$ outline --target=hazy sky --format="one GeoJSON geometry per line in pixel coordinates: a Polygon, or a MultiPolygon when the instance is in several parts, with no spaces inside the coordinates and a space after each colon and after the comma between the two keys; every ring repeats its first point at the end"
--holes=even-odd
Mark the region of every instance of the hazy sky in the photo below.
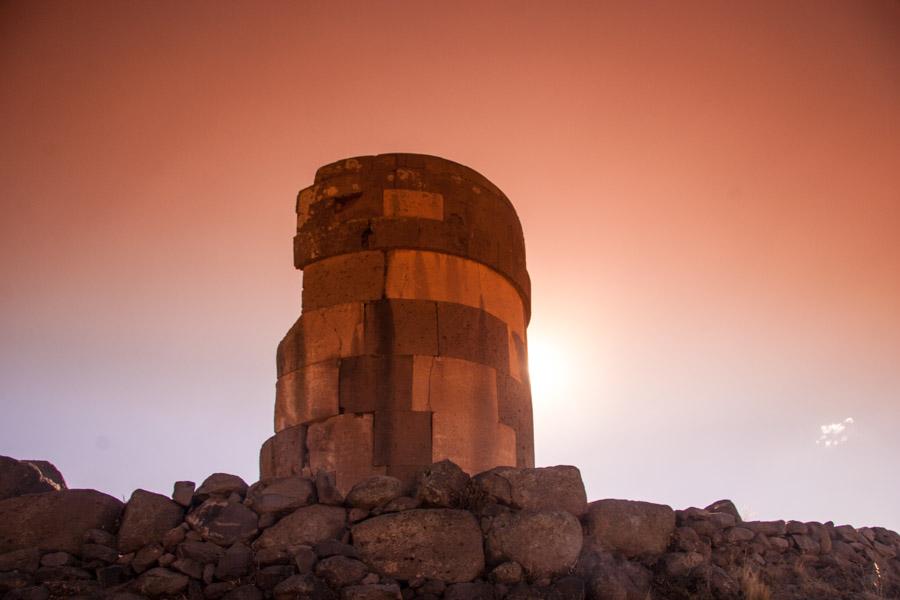
{"type": "Polygon", "coordinates": [[[663,502],[679,508],[731,497],[747,518],[791,518],[900,528],[900,89],[900,3],[814,2],[568,2],[0,2],[0,403],[0,454],[54,461],[73,487],[93,487],[124,497],[137,486],[168,493],[173,482],[224,470],[255,480],[259,446],[272,432],[276,344],[299,314],[301,278],[291,265],[295,194],[322,164],[348,156],[396,151],[436,154],[473,167],[506,191],[522,219],[533,286],[532,351],[537,463],[579,465],[591,499],[617,497],[663,502]]]}

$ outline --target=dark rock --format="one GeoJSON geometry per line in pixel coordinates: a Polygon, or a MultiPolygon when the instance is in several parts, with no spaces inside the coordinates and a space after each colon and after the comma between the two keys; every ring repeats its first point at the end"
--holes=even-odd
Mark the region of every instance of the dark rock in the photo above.
{"type": "Polygon", "coordinates": [[[348,506],[369,510],[383,505],[401,496],[404,490],[403,482],[395,477],[380,475],[376,475],[367,478],[354,485],[348,493],[345,501],[348,506]]]}
{"type": "Polygon", "coordinates": [[[186,532],[183,526],[178,526],[165,533],[162,539],[162,546],[168,551],[173,551],[181,543],[185,540],[186,532]]]}
{"type": "Polygon", "coordinates": [[[389,502],[382,507],[381,512],[383,513],[398,512],[406,510],[412,510],[421,506],[421,501],[415,498],[405,496],[401,496],[389,502]]]}
{"type": "Polygon", "coordinates": [[[116,562],[120,556],[118,552],[112,548],[103,545],[95,544],[83,544],[81,556],[84,561],[98,561],[110,564],[116,562]]]}
{"type": "Polygon", "coordinates": [[[588,597],[601,599],[612,598],[623,600],[645,600],[649,597],[653,597],[651,592],[652,582],[652,573],[641,564],[624,560],[608,555],[593,555],[590,568],[582,574],[587,582],[588,597]]]}
{"type": "Polygon", "coordinates": [[[258,534],[258,517],[254,512],[241,503],[212,496],[196,509],[189,514],[185,520],[203,539],[225,547],[237,542],[247,542],[258,534]]]}
{"type": "Polygon", "coordinates": [[[358,583],[363,579],[368,572],[367,566],[358,560],[344,556],[336,555],[324,559],[318,562],[315,568],[316,575],[325,580],[332,588],[339,588],[358,583]]]}
{"type": "Polygon", "coordinates": [[[49,589],[43,585],[38,586],[32,586],[19,588],[11,590],[3,596],[3,600],[48,600],[50,595],[49,589]]]}
{"type": "Polygon", "coordinates": [[[465,582],[463,583],[456,583],[448,586],[443,597],[446,600],[494,600],[494,589],[492,585],[484,582],[465,582]]]}
{"type": "Polygon", "coordinates": [[[41,566],[53,567],[60,566],[70,566],[75,565],[78,561],[70,554],[66,552],[54,552],[45,554],[41,557],[40,562],[41,566]]]}
{"type": "Polygon", "coordinates": [[[394,584],[369,584],[367,585],[357,585],[345,587],[341,593],[341,600],[398,600],[402,598],[400,588],[394,584]]]}
{"type": "Polygon", "coordinates": [[[546,596],[547,600],[584,600],[586,595],[586,589],[584,580],[576,576],[567,576],[561,578],[554,582],[546,596]]]}
{"type": "Polygon", "coordinates": [[[794,534],[803,535],[807,534],[809,529],[807,525],[804,523],[796,521],[789,521],[786,525],[786,532],[789,534],[794,534]]]}
{"type": "Polygon", "coordinates": [[[216,582],[208,584],[204,589],[204,597],[210,600],[217,600],[229,592],[237,587],[237,583],[232,581],[226,582],[216,582]]]}
{"type": "Polygon", "coordinates": [[[542,468],[526,468],[498,467],[474,476],[469,485],[475,502],[482,501],[494,502],[518,509],[531,510],[564,510],[580,518],[587,508],[586,494],[580,472],[575,466],[555,466],[542,468]]]}
{"type": "Polygon", "coordinates": [[[135,582],[135,589],[140,593],[149,596],[169,596],[178,594],[187,588],[189,579],[188,576],[163,568],[153,568],[142,574],[138,578],[135,582]]]}
{"type": "Polygon", "coordinates": [[[108,495],[92,490],[63,490],[56,492],[51,492],[8,498],[0,501],[0,553],[36,547],[45,552],[54,551],[64,551],[77,555],[80,551],[85,532],[90,529],[99,529],[114,531],[123,507],[120,501],[108,495]]]}
{"type": "Polygon", "coordinates": [[[131,576],[131,571],[128,567],[121,565],[109,565],[96,570],[97,579],[101,586],[106,587],[116,586],[127,582],[131,576]]]}
{"type": "Polygon", "coordinates": [[[682,577],[688,574],[692,569],[706,561],[705,555],[695,552],[674,552],[666,554],[662,557],[663,570],[667,576],[673,578],[682,577]]]}
{"type": "Polygon", "coordinates": [[[216,497],[226,499],[234,492],[243,498],[246,494],[248,487],[247,483],[241,478],[235,475],[220,473],[215,473],[207,478],[196,491],[195,495],[199,501],[204,501],[211,497],[216,497]]]}
{"type": "Polygon", "coordinates": [[[140,549],[135,555],[131,562],[132,569],[137,573],[141,573],[153,566],[164,553],[162,547],[157,544],[151,544],[140,549]]]}
{"type": "Polygon", "coordinates": [[[61,566],[59,567],[40,567],[35,574],[35,579],[37,583],[44,583],[50,581],[65,581],[88,580],[92,579],[91,573],[84,569],[72,566],[61,566]]]}
{"type": "Polygon", "coordinates": [[[343,505],[344,501],[344,496],[337,487],[334,475],[331,472],[321,469],[316,472],[315,483],[318,501],[321,504],[339,506],[343,505]]]}
{"type": "Polygon", "coordinates": [[[99,529],[91,529],[86,531],[83,537],[83,542],[89,544],[96,544],[106,546],[110,548],[117,548],[117,536],[111,532],[99,529]]]}
{"type": "Polygon", "coordinates": [[[356,548],[351,545],[332,539],[325,540],[316,544],[313,549],[316,555],[320,558],[324,558],[339,555],[351,558],[359,558],[359,554],[356,548]]]}
{"type": "Polygon", "coordinates": [[[250,584],[245,584],[230,591],[224,595],[224,600],[261,600],[264,598],[262,591],[255,586],[250,584]]]}
{"type": "Polygon", "coordinates": [[[294,568],[289,565],[274,565],[261,568],[256,571],[255,578],[256,585],[263,590],[273,590],[279,583],[295,574],[294,568]]]}
{"type": "Polygon", "coordinates": [[[756,533],[760,533],[767,536],[771,536],[786,535],[786,523],[783,521],[748,521],[746,522],[742,522],[741,526],[756,533]]]}
{"type": "Polygon", "coordinates": [[[566,573],[573,567],[582,549],[583,537],[581,525],[571,512],[557,510],[553,511],[524,511],[500,515],[491,520],[485,541],[485,548],[489,562],[515,561],[523,568],[530,579],[535,580],[548,578],[566,573]]]}
{"type": "Polygon", "coordinates": [[[0,554],[0,572],[11,571],[22,571],[28,573],[33,573],[40,566],[41,560],[41,554],[38,548],[26,548],[22,549],[0,554]]]}
{"type": "Polygon", "coordinates": [[[348,512],[348,519],[351,523],[355,523],[363,520],[369,517],[370,513],[368,510],[359,508],[351,508],[348,512]]]}
{"type": "Polygon", "coordinates": [[[246,505],[260,515],[269,514],[280,515],[315,502],[315,484],[307,478],[297,476],[265,480],[257,483],[250,487],[247,493],[246,505]]]}
{"type": "Polygon", "coordinates": [[[215,563],[224,555],[225,551],[221,546],[208,542],[199,542],[185,541],[178,546],[177,551],[177,555],[181,558],[189,558],[197,561],[203,564],[215,563]]]}
{"type": "Polygon", "coordinates": [[[294,563],[297,568],[299,573],[313,572],[312,571],[317,561],[317,555],[313,550],[307,546],[302,546],[295,551],[293,559],[294,563]]]}
{"type": "Polygon", "coordinates": [[[725,540],[729,543],[733,543],[746,542],[752,540],[756,534],[749,529],[742,527],[731,527],[725,531],[725,540]]]}
{"type": "Polygon", "coordinates": [[[0,500],[28,494],[58,491],[63,488],[44,476],[39,468],[30,462],[17,460],[10,457],[0,456],[0,500]]]}
{"type": "Polygon", "coordinates": [[[490,579],[496,583],[507,585],[514,585],[522,581],[523,575],[523,570],[520,564],[512,560],[502,563],[493,569],[490,574],[490,579]]]}
{"type": "Polygon", "coordinates": [[[0,572],[0,594],[3,594],[13,590],[24,588],[29,586],[33,583],[31,579],[27,574],[17,571],[13,571],[11,572],[0,572]]]}
{"type": "Polygon", "coordinates": [[[171,568],[192,578],[198,580],[202,579],[204,565],[201,563],[195,560],[187,558],[175,559],[171,564],[171,568]]]}
{"type": "Polygon", "coordinates": [[[221,580],[237,579],[247,573],[252,563],[252,554],[250,548],[241,543],[236,543],[228,548],[218,563],[215,570],[215,577],[221,580]]]}
{"type": "Polygon", "coordinates": [[[158,565],[162,567],[168,567],[174,563],[177,559],[176,555],[172,553],[166,552],[157,560],[158,565]]]}
{"type": "Polygon", "coordinates": [[[421,469],[417,474],[414,486],[414,496],[421,501],[424,506],[431,507],[457,508],[461,506],[469,479],[468,475],[452,461],[446,459],[421,469]]]}
{"type": "Polygon", "coordinates": [[[192,504],[192,500],[195,492],[195,483],[192,481],[176,481],[173,487],[172,500],[181,506],[188,507],[192,504]]]}
{"type": "Polygon", "coordinates": [[[317,597],[316,595],[320,588],[312,574],[306,574],[296,575],[289,577],[278,584],[273,590],[273,597],[277,600],[311,599],[317,597]]]}
{"type": "Polygon", "coordinates": [[[346,511],[342,508],[316,504],[298,509],[289,515],[283,518],[276,524],[263,532],[253,545],[254,550],[259,550],[267,548],[306,545],[312,546],[326,539],[339,539],[345,530],[346,524],[346,511]]]}
{"type": "Polygon", "coordinates": [[[484,567],[484,556],[481,531],[473,515],[465,511],[446,509],[417,509],[378,516],[355,525],[352,529],[353,546],[358,549],[363,560],[369,567],[387,576],[402,580],[409,580],[419,577],[450,582],[467,582],[478,576],[484,567]]]}
{"type": "Polygon", "coordinates": [[[742,520],[736,507],[732,501],[727,499],[723,499],[715,502],[706,507],[705,510],[712,513],[723,513],[728,514],[734,517],[736,523],[741,523],[742,520]]]}
{"type": "Polygon", "coordinates": [[[620,553],[628,557],[635,557],[646,554],[661,554],[666,550],[675,528],[675,513],[670,507],[646,502],[608,499],[594,502],[589,505],[585,521],[586,544],[593,549],[605,549],[620,553]]]}

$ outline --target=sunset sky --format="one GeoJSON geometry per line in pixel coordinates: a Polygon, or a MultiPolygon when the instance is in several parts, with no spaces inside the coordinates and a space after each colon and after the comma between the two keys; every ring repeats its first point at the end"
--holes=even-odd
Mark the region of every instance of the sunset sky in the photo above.
{"type": "Polygon", "coordinates": [[[537,465],[574,464],[582,470],[589,498],[636,498],[684,508],[731,497],[746,518],[812,520],[900,528],[900,110],[900,4],[894,1],[722,2],[46,2],[0,2],[0,454],[54,461],[73,487],[93,487],[124,498],[137,486],[169,494],[172,482],[225,470],[255,481],[259,446],[272,432],[276,345],[300,312],[301,274],[291,266],[295,195],[323,164],[349,156],[399,151],[439,155],[475,168],[504,190],[522,218],[533,288],[533,316],[530,329],[537,465]]]}

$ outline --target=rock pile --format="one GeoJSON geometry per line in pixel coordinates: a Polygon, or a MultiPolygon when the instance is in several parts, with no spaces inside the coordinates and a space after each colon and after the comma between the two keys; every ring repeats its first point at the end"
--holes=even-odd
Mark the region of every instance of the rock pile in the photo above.
{"type": "MultiPolygon", "coordinates": [[[[197,488],[190,482],[176,482],[171,498],[138,489],[126,503],[92,490],[30,491],[0,500],[0,596],[5,600],[45,600],[58,597],[136,599],[140,597],[239,600],[320,598],[350,600],[411,599],[567,599],[626,600],[708,598],[900,598],[900,536],[888,530],[790,521],[744,522],[729,501],[678,511],[662,505],[624,500],[604,500],[588,503],[578,469],[565,466],[533,469],[501,467],[470,477],[450,461],[423,468],[411,483],[376,475],[357,484],[343,497],[330,474],[322,470],[313,478],[295,476],[261,481],[250,486],[236,475],[213,474],[197,488]]],[[[22,465],[12,459],[3,459],[0,480],[22,465]]]]}

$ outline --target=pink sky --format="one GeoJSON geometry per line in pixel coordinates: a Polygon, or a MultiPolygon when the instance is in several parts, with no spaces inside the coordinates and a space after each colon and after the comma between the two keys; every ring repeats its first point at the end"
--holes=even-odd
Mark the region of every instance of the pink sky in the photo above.
{"type": "Polygon", "coordinates": [[[291,257],[294,197],[320,165],[343,157],[393,151],[433,153],[474,167],[507,193],[522,218],[534,291],[531,330],[538,465],[575,464],[581,468],[590,498],[620,497],[663,502],[679,508],[731,497],[749,519],[791,518],[900,528],[900,433],[900,6],[896,2],[568,3],[33,2],[0,3],[0,266],[0,403],[0,454],[55,461],[74,487],[93,487],[124,497],[137,486],[168,493],[172,482],[226,470],[255,480],[259,445],[272,431],[276,344],[299,313],[301,280],[291,257]]]}

